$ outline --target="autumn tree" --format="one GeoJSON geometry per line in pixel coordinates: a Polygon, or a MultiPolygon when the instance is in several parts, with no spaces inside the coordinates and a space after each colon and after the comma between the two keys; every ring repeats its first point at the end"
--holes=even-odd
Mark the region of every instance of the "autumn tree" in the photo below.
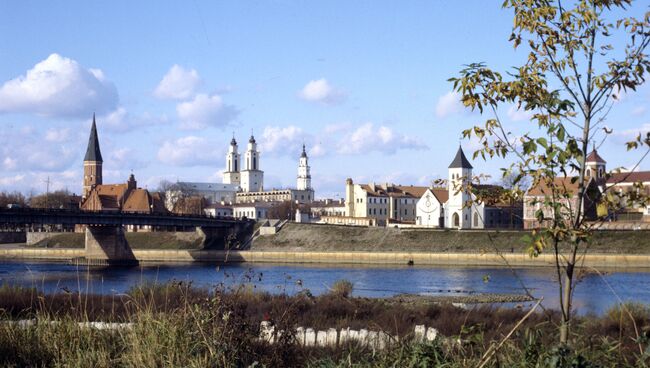
{"type": "MultiPolygon", "coordinates": [[[[532,186],[541,185],[548,189],[535,214],[539,224],[547,225],[533,230],[527,240],[531,257],[547,251],[554,255],[560,301],[561,321],[558,338],[562,344],[567,344],[572,318],[572,299],[578,263],[587,250],[594,224],[586,220],[584,211],[586,202],[599,199],[591,198],[585,171],[585,159],[595,141],[601,143],[611,131],[603,125],[619,94],[634,90],[643,83],[650,67],[646,49],[650,41],[649,24],[650,13],[646,12],[642,20],[627,16],[615,19],[632,5],[632,0],[587,0],[577,1],[543,0],[506,0],[502,6],[514,12],[514,24],[510,40],[516,49],[525,49],[528,57],[524,63],[505,73],[498,72],[481,63],[470,64],[461,71],[458,77],[450,79],[466,107],[479,111],[488,118],[482,123],[463,131],[463,137],[480,140],[481,148],[473,154],[486,159],[497,157],[506,158],[513,164],[503,169],[503,174],[512,184],[511,191],[520,190],[518,183],[529,181],[532,186]],[[516,132],[501,119],[500,110],[513,106],[531,113],[530,123],[524,132],[516,132]],[[567,188],[567,181],[577,185],[577,190],[567,188]]],[[[643,153],[638,155],[640,161],[650,150],[650,136],[639,137],[626,145],[629,150],[642,149],[643,153]]],[[[630,201],[642,202],[646,199],[638,196],[624,201],[628,206],[630,201]]],[[[609,201],[607,194],[602,200],[609,201]]],[[[611,210],[614,202],[608,204],[611,210]]]]}

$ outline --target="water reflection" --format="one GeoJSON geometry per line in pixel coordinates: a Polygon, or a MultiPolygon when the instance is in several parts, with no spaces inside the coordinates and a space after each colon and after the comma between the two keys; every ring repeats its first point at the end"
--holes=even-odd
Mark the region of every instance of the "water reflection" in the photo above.
{"type": "MultiPolygon", "coordinates": [[[[147,282],[185,281],[204,287],[213,287],[219,284],[233,285],[243,282],[249,282],[257,289],[276,293],[280,292],[295,293],[307,288],[314,294],[325,293],[335,280],[346,279],[354,283],[354,294],[358,296],[377,297],[391,296],[402,293],[413,293],[431,295],[463,295],[484,293],[524,294],[522,283],[528,287],[535,297],[544,297],[546,307],[555,307],[559,300],[554,269],[548,268],[526,268],[516,269],[516,276],[511,270],[502,268],[442,267],[368,267],[332,265],[283,265],[261,264],[232,264],[219,266],[215,264],[184,264],[146,265],[134,268],[91,269],[65,264],[6,262],[0,264],[0,282],[34,287],[50,292],[63,288],[98,293],[123,293],[133,286],[147,282]]],[[[581,278],[575,293],[574,304],[579,313],[601,313],[618,301],[610,290],[610,286],[623,300],[650,303],[650,273],[640,272],[613,272],[602,276],[589,274],[581,278]]]]}

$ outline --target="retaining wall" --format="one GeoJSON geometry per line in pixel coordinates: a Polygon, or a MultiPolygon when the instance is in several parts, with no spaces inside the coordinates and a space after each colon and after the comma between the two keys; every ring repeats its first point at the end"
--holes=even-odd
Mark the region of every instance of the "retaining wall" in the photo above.
{"type": "MultiPolygon", "coordinates": [[[[428,253],[406,252],[332,252],[242,251],[188,250],[136,250],[132,250],[137,260],[144,262],[236,262],[285,263],[368,264],[401,265],[456,266],[503,266],[507,263],[512,266],[523,267],[547,267],[553,265],[554,259],[552,254],[543,254],[534,258],[522,253],[509,253],[500,255],[493,253],[480,254],[466,253],[428,253]]],[[[631,255],[587,254],[581,264],[587,267],[623,269],[628,268],[650,268],[650,255],[631,255]]],[[[18,249],[0,249],[0,258],[11,259],[45,259],[58,260],[85,256],[85,250],[65,248],[55,249],[40,249],[20,248],[18,249]]]]}
{"type": "Polygon", "coordinates": [[[33,245],[41,241],[52,237],[55,236],[63,234],[69,234],[69,232],[27,232],[26,234],[26,238],[25,242],[29,245],[33,245]]]}

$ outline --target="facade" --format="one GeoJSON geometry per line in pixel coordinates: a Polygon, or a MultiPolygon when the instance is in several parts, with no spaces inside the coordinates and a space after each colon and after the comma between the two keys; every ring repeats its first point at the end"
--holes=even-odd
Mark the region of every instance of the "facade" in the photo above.
{"type": "Polygon", "coordinates": [[[391,184],[387,183],[380,185],[374,183],[364,184],[355,184],[351,178],[346,179],[346,198],[345,202],[346,210],[345,216],[355,218],[373,218],[378,225],[385,225],[391,222],[414,222],[416,218],[416,203],[427,189],[427,187],[415,186],[404,186],[391,184]]]}
{"type": "Polygon", "coordinates": [[[346,216],[346,208],[344,200],[333,200],[327,199],[325,200],[312,202],[310,205],[311,216],[314,218],[319,218],[325,216],[346,216]]]}
{"type": "Polygon", "coordinates": [[[214,204],[207,206],[204,211],[206,215],[213,217],[233,217],[234,213],[232,205],[220,204],[214,204]]]}
{"type": "Polygon", "coordinates": [[[418,201],[416,204],[416,225],[424,227],[444,227],[444,207],[448,197],[448,192],[446,188],[428,188],[424,194],[418,201]]]}
{"type": "Polygon", "coordinates": [[[82,198],[85,199],[95,185],[101,185],[103,182],[102,169],[103,161],[100,149],[95,119],[95,115],[93,113],[93,119],[87,150],[84,158],[83,167],[84,177],[82,187],[82,198]]]}
{"type": "Polygon", "coordinates": [[[264,171],[259,170],[260,164],[260,154],[257,150],[256,140],[252,134],[248,142],[247,150],[244,157],[245,163],[245,169],[240,172],[240,185],[243,192],[263,192],[263,179],[264,171]]]}
{"type": "Polygon", "coordinates": [[[237,204],[233,205],[233,216],[236,218],[243,218],[252,219],[257,221],[267,219],[270,211],[274,204],[272,203],[256,202],[258,203],[249,203],[237,204]]]}
{"type": "Polygon", "coordinates": [[[270,202],[294,201],[300,203],[311,203],[314,199],[314,190],[282,189],[273,189],[273,190],[257,192],[240,192],[236,193],[236,203],[270,202]]]}
{"type": "Polygon", "coordinates": [[[470,206],[466,205],[475,199],[470,190],[466,190],[468,185],[471,181],[473,168],[460,146],[455,157],[449,166],[448,171],[448,189],[449,197],[445,207],[444,222],[446,228],[467,229],[477,229],[484,228],[484,204],[480,203],[474,203],[470,206]]]}

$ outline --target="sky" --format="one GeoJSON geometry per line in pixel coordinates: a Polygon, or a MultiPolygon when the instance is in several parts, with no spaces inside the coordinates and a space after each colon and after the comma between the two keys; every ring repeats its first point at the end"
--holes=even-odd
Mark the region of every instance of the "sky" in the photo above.
{"type": "MultiPolygon", "coordinates": [[[[468,155],[476,149],[476,143],[460,139],[462,130],[482,122],[486,118],[462,108],[448,81],[466,64],[480,61],[501,72],[525,60],[526,49],[514,50],[508,40],[512,24],[512,12],[501,8],[502,1],[199,1],[4,1],[0,2],[0,190],[35,193],[57,189],[81,192],[83,161],[92,117],[95,112],[103,158],[105,183],[125,182],[132,171],[141,187],[155,189],[162,180],[221,182],[228,145],[234,133],[242,154],[250,134],[254,134],[261,152],[260,166],[265,172],[265,189],[295,186],[301,144],[306,143],[312,172],[312,182],[318,198],[337,198],[343,195],[345,181],[425,185],[447,176],[447,167],[461,143],[468,155]]],[[[650,89],[643,86],[635,93],[626,93],[613,108],[605,124],[615,130],[598,150],[611,167],[630,166],[637,158],[625,152],[624,142],[638,133],[650,131],[650,89]]],[[[512,107],[503,110],[503,121],[521,133],[527,129],[527,114],[512,107]]],[[[504,160],[473,160],[474,172],[490,174],[496,182],[504,160]]],[[[648,9],[648,2],[636,1],[629,14],[640,16],[648,9]]]]}

